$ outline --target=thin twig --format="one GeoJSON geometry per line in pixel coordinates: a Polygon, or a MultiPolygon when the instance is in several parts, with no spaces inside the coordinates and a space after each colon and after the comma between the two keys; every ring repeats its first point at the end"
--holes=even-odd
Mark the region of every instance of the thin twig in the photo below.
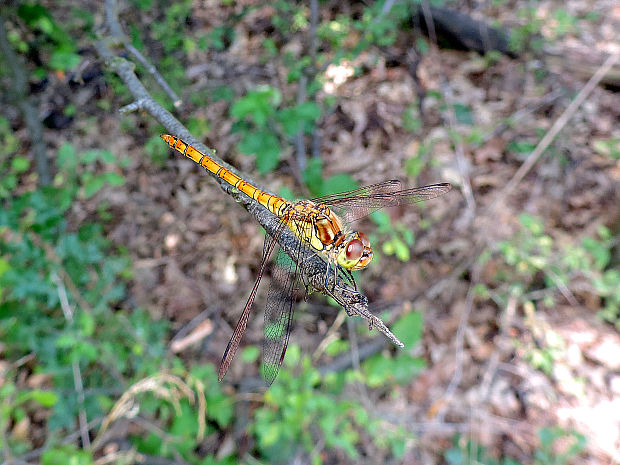
{"type": "Polygon", "coordinates": [[[576,97],[552,126],[539,143],[534,150],[499,194],[491,205],[492,210],[497,206],[502,204],[504,199],[509,195],[536,163],[551,143],[581,105],[594,89],[605,75],[614,65],[620,56],[620,52],[609,56],[585,85],[576,97]]]}
{"type": "Polygon", "coordinates": [[[27,90],[28,78],[26,72],[21,63],[21,59],[15,54],[7,38],[5,26],[6,19],[0,15],[0,57],[4,57],[5,64],[12,74],[12,88],[9,96],[21,110],[29,132],[30,140],[34,155],[39,182],[43,186],[49,185],[51,181],[51,175],[49,163],[47,157],[42,125],[38,115],[37,107],[30,101],[28,89],[27,90]]]}
{"type": "Polygon", "coordinates": [[[486,143],[493,138],[498,136],[506,130],[525,118],[542,108],[552,104],[554,102],[563,94],[559,89],[558,89],[548,93],[542,97],[533,104],[520,109],[516,111],[510,116],[506,118],[502,122],[498,124],[490,131],[483,136],[481,143],[481,145],[486,143]]]}
{"type": "Polygon", "coordinates": [[[458,170],[461,178],[461,189],[466,201],[467,208],[464,212],[463,218],[465,225],[470,225],[475,216],[476,204],[470,179],[468,166],[465,160],[464,150],[461,138],[456,131],[456,118],[454,106],[454,96],[452,90],[442,66],[441,60],[439,58],[436,34],[430,6],[427,0],[423,0],[421,4],[423,14],[432,44],[431,51],[437,58],[436,62],[439,68],[442,93],[446,102],[446,114],[449,126],[453,135],[453,141],[455,148],[455,153],[458,170]]]}
{"type": "MultiPolygon", "coordinates": [[[[495,349],[490,358],[480,384],[480,400],[485,401],[486,402],[491,393],[491,387],[499,366],[500,356],[500,351],[495,349]]],[[[505,338],[509,327],[512,323],[517,307],[517,298],[511,295],[508,300],[500,320],[499,334],[495,338],[495,345],[498,346],[498,342],[505,338]]]]}
{"type": "MultiPolygon", "coordinates": [[[[339,373],[344,371],[353,367],[353,360],[352,353],[349,351],[335,357],[333,361],[328,364],[319,367],[319,373],[324,376],[329,373],[339,373]]],[[[378,353],[386,346],[386,342],[384,338],[375,338],[358,345],[357,357],[360,362],[365,360],[378,353]]]]}
{"type": "Polygon", "coordinates": [[[323,354],[327,346],[333,341],[338,339],[340,337],[336,334],[344,322],[346,317],[346,312],[340,311],[337,316],[334,322],[330,327],[326,334],[318,345],[317,348],[312,355],[312,360],[315,361],[323,354]]]}
{"type": "MultiPolygon", "coordinates": [[[[301,179],[301,173],[303,173],[307,165],[306,150],[304,142],[304,121],[299,121],[299,128],[295,136],[297,170],[299,174],[299,178],[301,179]]],[[[308,78],[303,72],[298,83],[297,105],[300,105],[306,102],[306,91],[308,78]]]]}
{"type": "MultiPolygon", "coordinates": [[[[269,235],[277,237],[280,246],[301,268],[307,282],[311,283],[314,290],[333,297],[346,311],[348,315],[357,315],[367,320],[370,329],[374,327],[385,335],[395,344],[402,347],[402,343],[390,332],[381,319],[368,310],[368,299],[350,286],[336,281],[334,274],[328,272],[328,264],[317,254],[312,251],[306,243],[301,241],[289,228],[279,231],[280,219],[255,200],[241,192],[213,173],[209,173],[226,193],[232,196],[259,222],[269,235]]],[[[220,159],[214,152],[196,139],[175,117],[152,98],[134,72],[134,64],[114,54],[109,47],[115,42],[108,37],[98,41],[95,45],[97,51],[108,67],[121,78],[135,99],[135,107],[148,112],[172,134],[184,140],[210,156],[216,162],[260,188],[250,177],[243,174],[220,159]]],[[[107,0],[106,14],[113,14],[116,10],[114,0],[107,0]]],[[[113,19],[107,19],[106,24],[114,24],[113,19]]]]}
{"type": "Polygon", "coordinates": [[[133,46],[124,32],[118,20],[118,6],[116,0],[106,0],[105,6],[106,12],[106,24],[109,30],[111,38],[112,38],[122,43],[126,50],[130,52],[135,58],[140,63],[144,66],[148,73],[152,75],[156,81],[164,91],[171,99],[175,108],[181,107],[182,101],[176,94],[154,66],[149,61],[146,57],[145,57],[133,46]]]}
{"type": "MultiPolygon", "coordinates": [[[[84,406],[85,398],[80,366],[78,360],[72,362],[72,368],[75,388],[79,407],[78,416],[82,446],[87,449],[91,446],[88,430],[88,422],[84,406]]],[[[51,278],[52,282],[56,285],[61,306],[65,318],[68,323],[72,323],[74,318],[73,311],[69,302],[67,293],[62,281],[57,273],[52,273],[51,278]]]]}
{"type": "MultiPolygon", "coordinates": [[[[49,243],[45,241],[33,231],[29,231],[27,234],[34,244],[45,252],[46,258],[58,266],[57,273],[64,286],[71,292],[72,296],[76,301],[80,307],[81,310],[89,314],[92,314],[92,307],[79,290],[65,269],[61,259],[57,254],[53,247],[49,243]]],[[[17,237],[21,237],[21,233],[17,233],[17,237]]]]}
{"type": "MultiPolygon", "coordinates": [[[[75,442],[80,436],[80,431],[74,431],[69,434],[59,441],[58,440],[49,442],[45,445],[36,449],[30,451],[21,456],[20,460],[27,462],[35,459],[41,456],[45,452],[54,446],[59,444],[62,445],[71,444],[75,442]]],[[[94,428],[103,421],[103,417],[99,417],[92,420],[86,425],[89,430],[94,428]]],[[[9,465],[14,462],[4,462],[0,465],[9,465]]]]}
{"type": "MultiPolygon", "coordinates": [[[[474,305],[474,288],[479,279],[480,266],[473,266],[472,273],[472,277],[465,301],[465,307],[462,311],[455,339],[455,356],[456,366],[451,380],[442,397],[446,400],[450,400],[453,396],[462,379],[464,359],[464,344],[465,330],[474,305]]],[[[443,419],[443,408],[438,415],[439,419],[443,419]]],[[[450,402],[446,402],[442,404],[447,407],[450,402]]]]}
{"type": "Polygon", "coordinates": [[[318,46],[317,41],[317,30],[318,26],[319,16],[318,0],[310,0],[310,14],[309,37],[309,52],[313,69],[316,69],[317,51],[318,46]]]}

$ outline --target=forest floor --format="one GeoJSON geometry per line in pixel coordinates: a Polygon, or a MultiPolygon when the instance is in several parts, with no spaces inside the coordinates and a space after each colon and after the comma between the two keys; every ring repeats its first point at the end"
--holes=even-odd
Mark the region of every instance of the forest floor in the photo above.
{"type": "MultiPolygon", "coordinates": [[[[514,457],[528,464],[537,445],[540,428],[558,425],[585,435],[588,443],[579,463],[620,463],[620,333],[615,325],[599,317],[606,300],[583,274],[572,268],[561,276],[572,251],[581,250],[584,238],[601,241],[600,228],[607,227],[613,239],[620,234],[620,160],[604,148],[606,141],[620,140],[620,94],[617,87],[600,81],[582,104],[572,112],[556,138],[522,177],[514,176],[610,52],[619,52],[620,8],[611,1],[543,1],[536,4],[543,39],[551,45],[545,53],[487,60],[476,53],[432,48],[417,63],[418,86],[407,67],[388,56],[406,56],[412,40],[407,31],[387,50],[371,48],[334,71],[346,77],[318,93],[318,98],[336,97],[337,107],[320,121],[320,151],[326,176],[347,173],[362,185],[400,177],[408,187],[447,181],[456,188],[421,208],[398,208],[388,211],[391,221],[414,233],[415,242],[405,262],[377,247],[378,260],[359,276],[372,307],[387,311],[387,324],[415,308],[424,314],[424,337],[419,347],[402,349],[424,358],[428,367],[409,384],[395,387],[398,397],[379,390],[364,393],[375,414],[418,435],[415,450],[403,463],[437,463],[457,432],[486,446],[493,455],[514,457]],[[562,9],[576,19],[567,32],[560,33],[554,13],[562,9]],[[418,113],[419,90],[424,89],[423,114],[418,113]],[[414,113],[413,123],[402,115],[414,113]],[[510,250],[519,256],[511,263],[510,250]],[[583,19],[594,10],[596,18],[583,19]]],[[[46,133],[53,146],[69,139],[79,149],[102,147],[129,157],[124,186],[107,188],[76,206],[72,214],[75,224],[95,214],[104,201],[115,218],[107,227],[107,237],[129,250],[135,272],[129,297],[134,306],[147,308],[153,317],[172,320],[176,334],[201,313],[214,324],[208,343],[188,349],[183,357],[218,363],[258,271],[264,235],[259,225],[201,170],[175,153],[157,165],[144,152],[143,113],[122,117],[99,109],[89,86],[69,96],[79,113],[70,128],[46,133]],[[136,127],[130,132],[122,127],[129,122],[136,127]]],[[[175,114],[183,123],[193,118],[207,123],[204,134],[194,133],[226,161],[274,193],[285,187],[302,196],[308,195],[298,181],[294,149],[286,147],[277,170],[258,176],[252,158],[238,153],[229,102],[221,100],[202,105],[192,95],[207,95],[223,84],[241,95],[261,84],[280,88],[284,101],[296,100],[296,86],[286,83],[286,69],[279,62],[265,61],[261,40],[269,34],[270,6],[253,10],[235,24],[235,41],[222,52],[195,49],[184,66],[188,85],[179,91],[185,103],[175,114]]],[[[319,297],[299,305],[291,339],[305,353],[315,353],[339,314],[319,297]]],[[[225,23],[246,1],[227,8],[208,0],[195,8],[193,28],[209,30],[225,23]]],[[[265,292],[260,293],[242,345],[261,344],[265,292]]],[[[519,1],[477,12],[508,27],[520,26],[514,15],[519,1]]],[[[247,375],[247,364],[233,363],[226,379],[234,382],[247,375]]],[[[293,35],[283,48],[295,55],[303,48],[304,34],[293,35]]],[[[53,104],[60,80],[41,96],[53,104]]],[[[145,48],[154,57],[164,52],[148,41],[145,48]]],[[[132,19],[147,25],[149,18],[135,14],[132,19]]],[[[364,219],[359,228],[373,230],[372,222],[364,219]]],[[[325,354],[314,361],[318,366],[330,360],[325,354]]],[[[321,3],[322,20],[332,10],[321,3]]],[[[340,327],[342,337],[348,337],[347,325],[340,327]]],[[[618,253],[617,238],[609,253],[618,253]]]]}

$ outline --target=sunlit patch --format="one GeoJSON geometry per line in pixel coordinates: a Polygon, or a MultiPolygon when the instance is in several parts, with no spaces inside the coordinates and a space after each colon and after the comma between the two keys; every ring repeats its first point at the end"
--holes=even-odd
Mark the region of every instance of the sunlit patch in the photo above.
{"type": "Polygon", "coordinates": [[[235,259],[231,255],[226,261],[222,269],[222,280],[229,284],[235,284],[238,280],[238,275],[236,271],[235,264],[235,259]]]}
{"type": "Polygon", "coordinates": [[[167,249],[174,249],[177,245],[180,240],[180,236],[178,234],[172,233],[173,234],[168,234],[165,239],[165,245],[167,249]]]}
{"type": "Polygon", "coordinates": [[[591,405],[564,406],[557,408],[556,413],[562,424],[572,425],[577,429],[588,437],[588,442],[598,449],[612,457],[610,463],[620,461],[620,454],[618,446],[618,439],[620,436],[620,425],[617,420],[620,418],[620,399],[616,398],[610,400],[604,399],[591,405]]]}
{"type": "Polygon", "coordinates": [[[327,67],[324,75],[325,81],[323,88],[326,93],[333,94],[339,86],[346,82],[350,77],[354,75],[354,68],[348,61],[342,61],[339,65],[331,64],[327,67]]]}

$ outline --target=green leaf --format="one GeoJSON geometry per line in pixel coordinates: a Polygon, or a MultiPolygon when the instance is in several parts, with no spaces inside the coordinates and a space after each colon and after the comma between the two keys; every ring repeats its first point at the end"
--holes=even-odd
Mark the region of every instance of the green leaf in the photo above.
{"type": "Polygon", "coordinates": [[[80,154],[81,163],[86,164],[90,164],[94,162],[99,158],[100,152],[100,151],[95,149],[92,149],[84,151],[80,154]]]}
{"type": "Polygon", "coordinates": [[[407,174],[411,177],[417,177],[421,172],[424,167],[425,167],[426,163],[422,156],[415,155],[408,159],[405,163],[405,170],[407,174]]]}
{"type": "Polygon", "coordinates": [[[57,348],[62,349],[70,349],[74,347],[77,342],[77,341],[74,335],[72,334],[64,333],[66,334],[61,334],[56,340],[55,344],[57,348]]]}
{"type": "Polygon", "coordinates": [[[389,256],[394,254],[395,252],[395,248],[392,240],[388,241],[385,241],[382,245],[382,251],[384,254],[389,256]]]}
{"type": "Polygon", "coordinates": [[[526,141],[513,141],[508,144],[508,151],[515,152],[519,154],[526,154],[531,152],[535,149],[536,144],[526,141]]]}
{"type": "Polygon", "coordinates": [[[366,379],[366,383],[371,387],[376,387],[384,384],[392,378],[392,368],[393,368],[391,359],[386,358],[382,355],[378,355],[372,357],[364,362],[362,366],[366,379]]]}
{"type": "Polygon", "coordinates": [[[24,172],[28,170],[30,166],[30,161],[26,158],[21,156],[17,156],[12,160],[11,165],[11,170],[16,173],[20,173],[24,172]]]}
{"type": "Polygon", "coordinates": [[[32,4],[21,4],[17,11],[18,15],[26,24],[30,25],[34,25],[36,21],[40,20],[42,18],[50,18],[51,16],[48,10],[44,6],[39,3],[34,3],[32,4]]]}
{"type": "Polygon", "coordinates": [[[603,270],[611,260],[611,253],[609,249],[602,243],[592,238],[588,237],[582,241],[583,248],[590,253],[594,259],[595,263],[595,267],[599,270],[603,270]]]}
{"type": "Polygon", "coordinates": [[[231,109],[231,116],[237,119],[241,119],[248,117],[252,120],[260,127],[265,126],[269,118],[273,116],[278,105],[281,99],[281,95],[278,90],[270,87],[264,87],[250,92],[244,97],[235,102],[231,109]]]}
{"type": "Polygon", "coordinates": [[[527,213],[523,213],[519,215],[519,220],[522,225],[526,228],[534,235],[541,235],[544,229],[541,220],[527,213]]]}
{"type": "Polygon", "coordinates": [[[103,175],[106,183],[112,186],[119,186],[124,184],[125,182],[125,178],[121,175],[115,172],[108,172],[103,175]]]}
{"type": "Polygon", "coordinates": [[[98,154],[100,159],[105,163],[108,164],[115,163],[116,159],[115,153],[109,150],[105,149],[106,150],[100,150],[98,154]]]}
{"type": "Polygon", "coordinates": [[[11,269],[11,267],[10,262],[1,257],[0,258],[0,277],[9,270],[11,269]]]}
{"type": "Polygon", "coordinates": [[[78,319],[80,327],[81,327],[82,335],[86,337],[90,337],[94,334],[95,326],[95,320],[91,314],[83,311],[78,314],[78,319]]]}
{"type": "Polygon", "coordinates": [[[95,194],[103,187],[105,182],[104,180],[104,176],[99,175],[97,176],[93,176],[86,180],[84,186],[84,194],[86,198],[90,198],[95,194]]]}
{"type": "Polygon", "coordinates": [[[56,404],[58,400],[58,396],[55,392],[49,391],[36,390],[31,392],[31,396],[34,401],[38,403],[42,406],[48,408],[52,407],[56,404]]]}
{"type": "Polygon", "coordinates": [[[257,131],[250,133],[246,133],[239,145],[239,149],[242,153],[250,155],[255,154],[257,168],[262,175],[273,170],[277,165],[279,161],[280,149],[279,142],[273,133],[268,131],[257,131]]]}
{"type": "Polygon", "coordinates": [[[257,360],[260,355],[260,351],[258,347],[256,346],[248,346],[242,351],[241,356],[242,360],[246,363],[251,363],[257,360]]]}
{"type": "Polygon", "coordinates": [[[322,183],[320,195],[327,195],[329,194],[343,192],[355,189],[360,185],[348,174],[338,174],[328,178],[322,183]]]}
{"type": "Polygon", "coordinates": [[[304,129],[310,123],[314,123],[321,116],[321,110],[319,106],[311,101],[288,108],[286,108],[278,112],[278,120],[282,125],[287,135],[292,136],[296,134],[300,129],[304,129]]]}
{"type": "Polygon", "coordinates": [[[212,98],[213,102],[221,100],[228,102],[232,102],[234,98],[235,94],[233,89],[230,86],[223,85],[216,87],[212,93],[212,98]]]}
{"type": "Polygon", "coordinates": [[[229,425],[234,417],[235,409],[231,398],[221,394],[217,396],[207,395],[208,411],[208,416],[216,421],[221,428],[224,428],[229,425]]]}
{"type": "Polygon", "coordinates": [[[273,424],[264,425],[261,431],[259,436],[261,441],[262,447],[268,447],[275,444],[279,438],[281,433],[281,428],[282,424],[278,423],[271,423],[273,424]]]}
{"type": "Polygon", "coordinates": [[[423,327],[423,317],[421,313],[417,311],[413,311],[402,317],[394,324],[392,329],[394,334],[400,339],[407,348],[411,348],[421,340],[423,327]]]}
{"type": "Polygon", "coordinates": [[[277,142],[274,137],[273,144],[266,147],[256,155],[256,165],[258,170],[260,174],[265,174],[274,170],[277,166],[279,162],[280,150],[279,144],[277,142]]]}
{"type": "Polygon", "coordinates": [[[72,69],[78,66],[81,61],[81,57],[77,54],[72,52],[62,51],[54,51],[50,58],[49,64],[51,68],[62,71],[67,71],[72,69]]]}
{"type": "Polygon", "coordinates": [[[393,360],[391,374],[395,382],[402,384],[410,382],[416,374],[421,373],[426,368],[426,364],[424,360],[420,358],[410,356],[409,354],[399,353],[393,360]]]}
{"type": "Polygon", "coordinates": [[[63,145],[59,148],[58,153],[58,162],[60,169],[72,171],[77,164],[78,160],[76,152],[74,146],[68,143],[63,143],[63,145]]]}
{"type": "Polygon", "coordinates": [[[395,236],[392,240],[393,245],[395,254],[398,259],[402,261],[408,261],[410,258],[410,253],[409,248],[403,241],[396,237],[395,236]]]}
{"type": "Polygon", "coordinates": [[[378,227],[381,232],[385,232],[391,229],[391,221],[389,215],[385,211],[381,210],[377,210],[371,214],[371,218],[378,227]]]}
{"type": "Polygon", "coordinates": [[[78,450],[74,445],[65,445],[63,446],[59,446],[46,450],[41,456],[41,461],[42,465],[90,465],[94,463],[92,455],[88,452],[83,450],[78,450]]]}
{"type": "Polygon", "coordinates": [[[474,120],[473,115],[471,109],[467,106],[459,103],[455,103],[454,106],[455,117],[459,123],[469,125],[474,125],[474,120]]]}
{"type": "Polygon", "coordinates": [[[304,181],[313,196],[316,197],[321,195],[323,179],[322,178],[322,158],[311,158],[308,162],[307,166],[302,175],[304,181]]]}

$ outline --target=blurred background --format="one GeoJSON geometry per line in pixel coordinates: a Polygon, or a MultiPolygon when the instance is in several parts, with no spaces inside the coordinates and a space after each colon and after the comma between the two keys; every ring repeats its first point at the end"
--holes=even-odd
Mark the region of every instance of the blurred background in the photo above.
{"type": "Polygon", "coordinates": [[[78,464],[133,463],[166,464],[608,464],[620,462],[620,62],[620,6],[613,0],[451,2],[312,0],[296,1],[216,0],[39,1],[5,1],[0,8],[0,201],[0,461],[4,464],[78,464]],[[398,177],[408,188],[438,182],[452,182],[454,190],[422,205],[380,211],[355,225],[369,235],[375,251],[373,263],[355,276],[372,309],[406,345],[401,349],[319,293],[297,303],[289,348],[280,374],[268,391],[260,385],[259,369],[265,299],[270,279],[266,272],[239,352],[222,384],[217,382],[217,366],[259,270],[265,231],[196,164],[171,151],[158,136],[172,127],[153,106],[143,104],[149,96],[171,112],[197,138],[264,189],[290,198],[310,198],[398,177]],[[132,86],[123,64],[131,64],[147,94],[132,86]]]}

